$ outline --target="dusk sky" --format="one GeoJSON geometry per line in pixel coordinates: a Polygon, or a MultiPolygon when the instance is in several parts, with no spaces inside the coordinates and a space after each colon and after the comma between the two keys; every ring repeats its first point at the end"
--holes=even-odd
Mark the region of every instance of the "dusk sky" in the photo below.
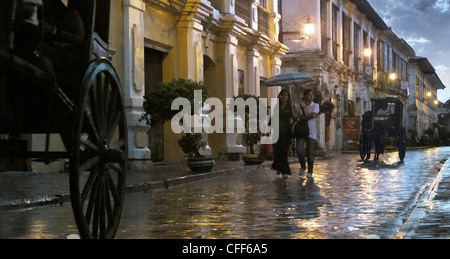
{"type": "Polygon", "coordinates": [[[438,91],[438,99],[442,102],[447,101],[450,97],[450,0],[369,0],[370,4],[384,20],[389,27],[391,27],[396,34],[407,41],[415,51],[417,56],[426,57],[434,67],[440,79],[446,87],[446,89],[438,91]]]}

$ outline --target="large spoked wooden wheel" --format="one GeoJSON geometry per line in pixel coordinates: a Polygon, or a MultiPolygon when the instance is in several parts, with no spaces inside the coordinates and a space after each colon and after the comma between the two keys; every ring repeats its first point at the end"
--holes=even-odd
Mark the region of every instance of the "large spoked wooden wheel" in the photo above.
{"type": "Polygon", "coordinates": [[[366,136],[367,134],[363,129],[361,132],[359,143],[359,150],[360,156],[362,160],[366,160],[370,159],[372,145],[372,141],[366,136]]]}
{"type": "Polygon", "coordinates": [[[118,77],[111,63],[105,59],[100,59],[91,63],[84,78],[80,91],[79,100],[75,114],[73,148],[70,166],[70,190],[72,207],[77,225],[82,238],[113,238],[118,228],[124,202],[127,170],[127,129],[121,87],[118,77]]]}

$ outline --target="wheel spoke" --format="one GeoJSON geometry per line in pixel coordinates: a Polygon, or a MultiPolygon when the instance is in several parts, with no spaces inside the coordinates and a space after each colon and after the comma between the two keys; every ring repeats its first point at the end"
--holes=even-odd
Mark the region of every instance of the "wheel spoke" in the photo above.
{"type": "Polygon", "coordinates": [[[105,137],[106,137],[106,140],[110,142],[117,128],[119,122],[122,117],[122,111],[121,113],[120,111],[116,113],[114,117],[112,116],[109,117],[108,122],[108,129],[109,129],[105,137]]]}
{"type": "Polygon", "coordinates": [[[95,168],[95,170],[91,172],[85,185],[82,192],[81,197],[81,204],[84,204],[87,196],[92,187],[95,180],[98,172],[97,168],[95,168]]]}
{"type": "Polygon", "coordinates": [[[97,98],[97,102],[95,103],[96,107],[98,110],[98,117],[97,119],[99,123],[100,132],[102,136],[103,137],[106,131],[106,113],[104,107],[105,98],[104,93],[104,87],[105,89],[104,83],[105,79],[105,75],[104,73],[100,73],[97,75],[96,82],[97,98]]]}
{"type": "Polygon", "coordinates": [[[99,105],[100,107],[99,103],[101,102],[99,95],[98,97],[98,89],[97,80],[96,80],[94,85],[90,88],[90,92],[89,94],[90,100],[89,104],[91,109],[91,112],[93,112],[93,121],[95,124],[98,131],[97,131],[100,136],[99,139],[102,140],[101,136],[104,131],[103,126],[101,122],[102,120],[102,116],[100,112],[99,105]]]}
{"type": "Polygon", "coordinates": [[[97,143],[101,143],[101,138],[99,132],[95,123],[94,120],[92,112],[89,106],[85,108],[85,114],[87,118],[87,122],[88,121],[92,131],[97,141],[97,143]]]}
{"type": "Polygon", "coordinates": [[[86,133],[85,132],[86,136],[85,134],[86,137],[82,137],[81,139],[81,143],[86,146],[95,151],[99,151],[99,149],[97,145],[95,144],[88,138],[90,136],[86,133]]]}
{"type": "MultiPolygon", "coordinates": [[[[109,103],[111,100],[112,88],[110,83],[111,81],[111,77],[109,74],[105,74],[104,82],[103,85],[104,89],[104,93],[102,99],[104,100],[103,104],[103,108],[105,112],[105,115],[107,115],[109,103]]],[[[108,129],[107,127],[106,129],[108,129]]]]}
{"type": "Polygon", "coordinates": [[[89,159],[81,165],[79,171],[82,172],[86,171],[92,167],[93,166],[97,164],[98,164],[99,160],[99,157],[97,156],[94,157],[89,159]]]}
{"type": "Polygon", "coordinates": [[[122,173],[123,175],[123,169],[119,166],[116,164],[109,164],[108,167],[113,170],[117,172],[116,173],[120,176],[122,173]]]}
{"type": "Polygon", "coordinates": [[[98,189],[96,191],[95,205],[94,209],[93,222],[92,230],[94,238],[98,238],[99,223],[100,223],[99,215],[101,208],[101,201],[102,197],[101,193],[103,185],[103,181],[104,179],[105,178],[101,177],[99,179],[98,189]]]}
{"type": "Polygon", "coordinates": [[[106,188],[106,181],[104,177],[102,180],[102,182],[100,196],[101,197],[100,204],[99,212],[100,214],[99,222],[100,226],[100,238],[104,239],[106,236],[106,219],[105,214],[106,210],[106,206],[105,202],[107,189],[106,188]]]}
{"type": "Polygon", "coordinates": [[[111,201],[111,198],[108,190],[110,190],[110,185],[114,183],[110,183],[110,181],[108,177],[107,176],[105,183],[106,181],[106,193],[105,191],[106,199],[105,197],[107,215],[108,219],[108,226],[112,225],[113,219],[113,213],[111,201]]]}
{"type": "Polygon", "coordinates": [[[108,184],[109,190],[110,190],[112,195],[115,202],[116,203],[118,203],[120,201],[120,197],[111,175],[110,174],[109,172],[106,173],[107,177],[106,177],[108,184]]]}
{"type": "Polygon", "coordinates": [[[108,111],[107,122],[106,120],[107,126],[107,131],[105,137],[108,141],[110,141],[118,124],[120,119],[122,118],[123,114],[122,110],[117,107],[120,102],[120,96],[117,95],[117,93],[112,94],[114,95],[111,101],[111,104],[107,105],[109,106],[107,110],[108,111]]]}
{"type": "Polygon", "coordinates": [[[85,218],[88,227],[90,225],[90,221],[92,216],[92,213],[94,208],[95,202],[97,195],[97,190],[99,186],[99,181],[100,181],[99,177],[96,177],[92,188],[90,192],[90,197],[88,202],[88,206],[86,211],[85,218]]]}

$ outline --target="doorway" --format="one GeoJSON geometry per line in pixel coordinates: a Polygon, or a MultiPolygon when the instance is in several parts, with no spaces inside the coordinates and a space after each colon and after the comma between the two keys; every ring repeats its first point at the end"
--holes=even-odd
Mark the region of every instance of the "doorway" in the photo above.
{"type": "MultiPolygon", "coordinates": [[[[163,61],[165,57],[166,53],[156,50],[149,48],[145,48],[145,88],[145,92],[148,93],[152,90],[157,88],[159,83],[163,81],[163,61]]],[[[149,137],[148,140],[149,147],[151,151],[151,160],[154,162],[158,162],[164,160],[164,130],[163,125],[158,125],[150,128],[148,132],[149,137]]]]}

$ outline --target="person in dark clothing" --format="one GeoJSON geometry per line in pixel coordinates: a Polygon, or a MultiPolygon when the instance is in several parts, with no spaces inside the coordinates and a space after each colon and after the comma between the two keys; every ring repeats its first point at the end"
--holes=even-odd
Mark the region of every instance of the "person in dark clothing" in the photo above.
{"type": "Polygon", "coordinates": [[[23,0],[21,3],[18,14],[19,18],[15,29],[14,46],[14,51],[16,55],[20,57],[34,65],[39,65],[39,43],[41,39],[40,30],[39,32],[38,8],[42,6],[42,0],[23,0]]]}
{"type": "Polygon", "coordinates": [[[77,10],[72,8],[68,8],[61,0],[46,0],[44,3],[44,22],[43,26],[44,32],[44,39],[41,48],[44,53],[51,58],[54,74],[63,73],[71,71],[78,67],[81,57],[85,32],[82,18],[77,10]]]}
{"type": "Polygon", "coordinates": [[[276,170],[278,174],[282,174],[283,179],[287,179],[291,172],[288,161],[288,152],[290,140],[290,125],[293,121],[298,115],[292,104],[290,94],[288,90],[283,90],[278,94],[279,101],[278,105],[279,111],[279,137],[277,142],[273,146],[274,161],[271,168],[272,170],[276,170]]]}

